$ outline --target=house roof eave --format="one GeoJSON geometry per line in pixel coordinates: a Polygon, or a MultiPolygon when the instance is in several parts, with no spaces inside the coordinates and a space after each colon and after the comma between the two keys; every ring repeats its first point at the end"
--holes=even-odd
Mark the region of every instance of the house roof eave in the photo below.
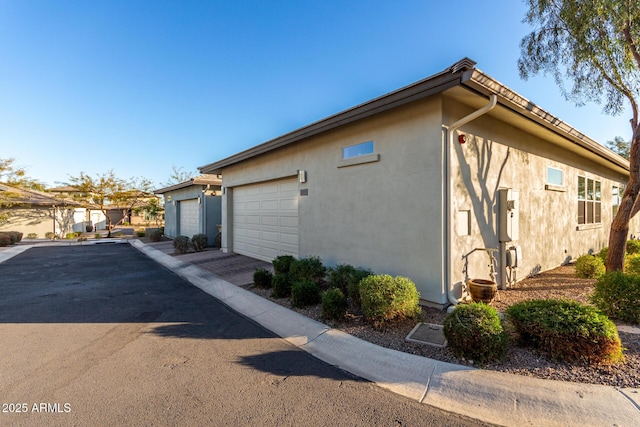
{"type": "Polygon", "coordinates": [[[587,136],[559,118],[553,115],[478,69],[473,69],[469,79],[462,82],[463,85],[487,96],[491,94],[497,94],[499,105],[503,106],[559,135],[616,167],[628,172],[630,167],[628,160],[587,136]]]}
{"type": "Polygon", "coordinates": [[[185,188],[196,185],[201,185],[203,186],[210,185],[218,186],[223,185],[221,179],[206,174],[196,177],[192,178],[186,181],[162,188],[155,190],[153,194],[160,195],[173,191],[185,188]]]}
{"type": "Polygon", "coordinates": [[[399,106],[442,92],[449,88],[459,85],[463,79],[468,78],[468,72],[476,63],[468,58],[464,58],[441,72],[409,85],[318,121],[241,152],[216,162],[199,167],[200,173],[221,174],[224,168],[271,151],[336,128],[374,115],[399,106]]]}

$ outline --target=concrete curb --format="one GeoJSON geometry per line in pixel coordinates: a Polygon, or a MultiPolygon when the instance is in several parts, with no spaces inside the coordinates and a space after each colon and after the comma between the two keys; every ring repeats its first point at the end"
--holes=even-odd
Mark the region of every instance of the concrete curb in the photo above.
{"type": "MultiPolygon", "coordinates": [[[[148,246],[137,240],[128,240],[131,245],[147,256],[235,310],[260,324],[299,348],[326,362],[359,376],[393,392],[428,405],[494,424],[511,426],[530,425],[561,426],[640,426],[640,389],[618,389],[606,386],[552,381],[472,368],[438,361],[381,347],[354,337],[292,311],[219,278],[208,272],[148,246]]],[[[0,263],[21,253],[36,245],[22,245],[0,251],[0,263]]]]}
{"type": "Polygon", "coordinates": [[[12,246],[8,248],[4,248],[4,249],[0,251],[0,263],[1,263],[29,249],[35,245],[19,245],[17,246],[12,246]]]}
{"type": "Polygon", "coordinates": [[[357,338],[301,315],[221,279],[210,273],[150,247],[137,240],[131,240],[131,244],[145,254],[219,300],[317,358],[377,384],[381,387],[414,400],[451,412],[499,425],[592,426],[640,426],[640,392],[636,389],[617,389],[607,386],[553,381],[473,368],[442,362],[381,347],[357,338]]]}

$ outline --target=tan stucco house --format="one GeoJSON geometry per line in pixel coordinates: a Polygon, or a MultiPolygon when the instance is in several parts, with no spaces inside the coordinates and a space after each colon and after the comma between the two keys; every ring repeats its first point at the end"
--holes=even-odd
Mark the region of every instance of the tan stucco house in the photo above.
{"type": "MultiPolygon", "coordinates": [[[[222,160],[200,167],[201,173],[222,174],[222,249],[270,261],[278,254],[319,255],[328,266],[342,263],[371,268],[374,272],[407,276],[416,283],[423,302],[445,305],[461,297],[462,285],[469,278],[490,278],[495,267],[495,279],[502,288],[532,274],[555,267],[607,245],[610,224],[629,174],[627,161],[474,67],[476,63],[465,58],[440,73],[222,160]]],[[[633,220],[630,233],[638,234],[638,220],[633,220]]]]}
{"type": "Polygon", "coordinates": [[[0,223],[0,231],[21,231],[26,239],[28,235],[35,235],[39,238],[43,238],[52,233],[57,237],[63,237],[74,230],[79,225],[75,218],[78,211],[83,215],[86,210],[74,201],[61,197],[34,190],[13,187],[0,183],[0,215],[2,219],[0,223]]]}

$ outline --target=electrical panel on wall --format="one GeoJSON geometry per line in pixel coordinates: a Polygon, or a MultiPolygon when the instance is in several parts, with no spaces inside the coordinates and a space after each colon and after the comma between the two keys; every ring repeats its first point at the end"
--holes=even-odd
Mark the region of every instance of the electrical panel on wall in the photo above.
{"type": "Polygon", "coordinates": [[[519,192],[511,189],[499,189],[499,241],[506,242],[515,241],[519,240],[519,192]]]}

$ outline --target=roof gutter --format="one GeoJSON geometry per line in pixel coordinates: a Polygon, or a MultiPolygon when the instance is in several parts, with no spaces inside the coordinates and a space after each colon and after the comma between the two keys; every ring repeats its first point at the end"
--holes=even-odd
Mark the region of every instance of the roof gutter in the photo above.
{"type": "Polygon", "coordinates": [[[445,196],[446,200],[446,213],[445,218],[446,224],[445,231],[446,253],[445,282],[447,286],[447,295],[450,302],[455,305],[459,303],[461,299],[455,298],[452,280],[453,263],[452,254],[452,246],[453,224],[452,216],[453,208],[453,180],[451,176],[451,166],[452,160],[451,149],[453,145],[453,137],[457,129],[492,110],[497,104],[497,95],[491,93],[489,103],[485,106],[451,124],[447,130],[447,135],[445,151],[446,161],[446,167],[445,178],[447,183],[445,196]]]}

